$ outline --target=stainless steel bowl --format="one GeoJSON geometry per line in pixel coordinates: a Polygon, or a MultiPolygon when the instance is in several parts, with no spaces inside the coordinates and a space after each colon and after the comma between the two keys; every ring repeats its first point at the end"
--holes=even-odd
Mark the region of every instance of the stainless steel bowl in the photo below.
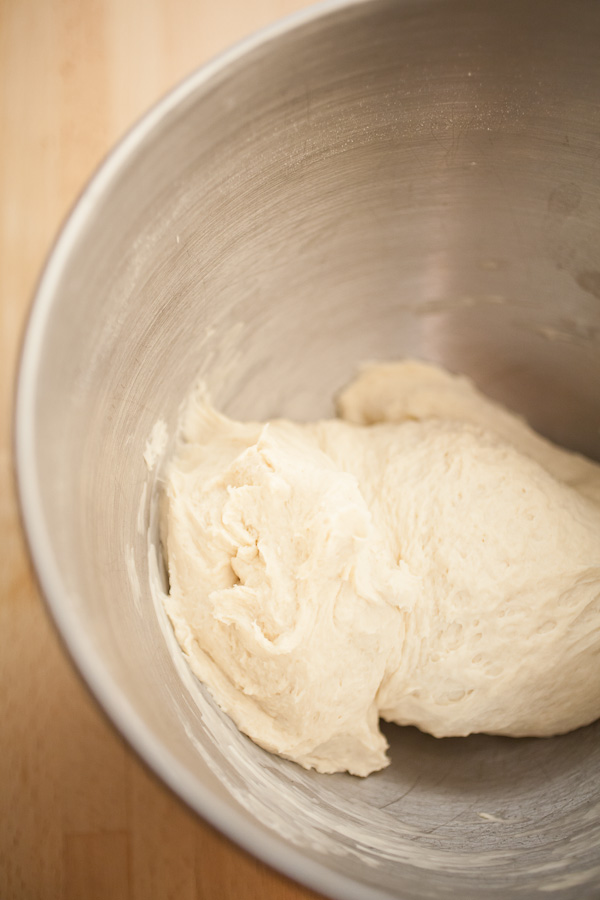
{"type": "Polygon", "coordinates": [[[364,360],[418,355],[470,374],[487,393],[504,400],[552,438],[600,458],[600,2],[588,0],[374,0],[326,3],[268,29],[196,73],[148,114],[109,157],[82,197],[55,246],[38,290],[23,351],[17,406],[18,475],[23,513],[34,562],[53,616],[82,674],[123,734],[162,778],[199,813],[253,853],[308,885],[338,898],[597,898],[600,894],[600,733],[597,725],[550,740],[512,740],[483,736],[439,741],[410,729],[389,728],[393,766],[363,781],[347,776],[320,776],[268,755],[239,735],[186,670],[160,607],[162,576],[155,512],[160,465],[148,470],[161,446],[161,420],[171,436],[179,404],[199,370],[205,373],[217,404],[239,417],[328,415],[332,396],[364,360]]]}

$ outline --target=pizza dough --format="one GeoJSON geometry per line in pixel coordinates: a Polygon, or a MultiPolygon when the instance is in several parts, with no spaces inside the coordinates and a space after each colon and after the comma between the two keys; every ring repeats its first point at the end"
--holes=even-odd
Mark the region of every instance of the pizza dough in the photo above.
{"type": "Polygon", "coordinates": [[[344,771],[363,776],[388,764],[386,741],[378,727],[379,719],[414,725],[438,737],[482,732],[518,736],[545,736],[568,731],[600,717],[600,466],[548,443],[514,415],[482,396],[469,381],[417,361],[367,367],[339,399],[339,419],[300,425],[287,421],[237,423],[217,413],[201,390],[188,401],[176,454],[167,471],[163,523],[170,582],[167,610],[190,666],[241,730],[266,749],[324,773],[344,771]]]}

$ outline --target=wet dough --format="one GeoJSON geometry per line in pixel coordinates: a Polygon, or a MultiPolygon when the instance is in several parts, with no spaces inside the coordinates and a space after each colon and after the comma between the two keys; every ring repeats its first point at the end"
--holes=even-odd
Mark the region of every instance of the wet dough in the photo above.
{"type": "Polygon", "coordinates": [[[190,665],[238,727],[264,748],[322,772],[348,771],[363,776],[388,764],[379,718],[416,726],[438,737],[483,732],[520,736],[565,732],[600,717],[600,466],[548,443],[517,417],[481,395],[468,380],[423,363],[409,361],[366,368],[339,399],[339,419],[308,424],[234,422],[215,411],[201,391],[189,398],[178,447],[167,473],[163,522],[170,580],[167,610],[190,665]]]}

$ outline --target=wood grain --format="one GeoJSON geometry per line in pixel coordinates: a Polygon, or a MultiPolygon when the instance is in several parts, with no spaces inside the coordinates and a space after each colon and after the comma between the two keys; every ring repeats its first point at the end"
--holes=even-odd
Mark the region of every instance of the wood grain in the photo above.
{"type": "Polygon", "coordinates": [[[298,0],[14,0],[0,0],[0,529],[0,883],[1,900],[218,900],[236,897],[269,900],[305,900],[313,896],[242,853],[198,820],[146,771],[106,721],[75,675],[47,618],[31,575],[20,530],[12,478],[11,425],[15,371],[21,334],[34,285],[57,228],[93,169],[126,128],[171,86],[212,55],[251,31],[305,4],[298,0]]]}

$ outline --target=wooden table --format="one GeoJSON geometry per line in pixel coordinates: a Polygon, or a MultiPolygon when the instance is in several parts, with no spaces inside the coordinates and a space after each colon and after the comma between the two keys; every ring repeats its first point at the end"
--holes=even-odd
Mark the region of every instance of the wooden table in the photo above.
{"type": "Polygon", "coordinates": [[[12,399],[19,342],[35,282],[57,228],[93,169],[124,130],[171,86],[213,54],[257,28],[306,4],[301,0],[0,0],[0,386],[1,390],[0,505],[0,900],[204,900],[238,898],[300,900],[314,896],[249,858],[203,824],[150,775],[106,721],[68,662],[35,588],[21,536],[12,480],[11,433],[12,399]]]}

